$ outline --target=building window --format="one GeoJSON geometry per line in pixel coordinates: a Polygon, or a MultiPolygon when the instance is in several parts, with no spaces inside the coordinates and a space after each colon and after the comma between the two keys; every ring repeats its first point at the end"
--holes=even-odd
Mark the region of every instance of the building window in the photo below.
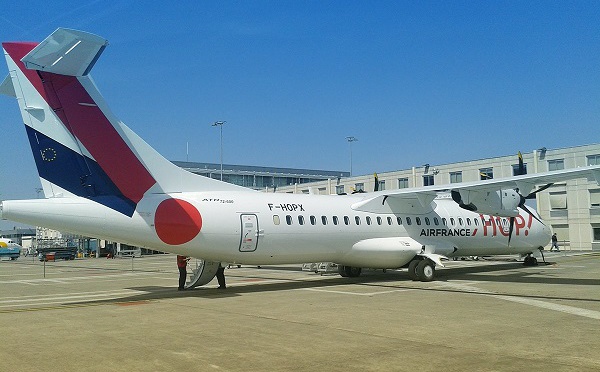
{"type": "Polygon", "coordinates": [[[564,159],[556,159],[554,160],[548,160],[548,169],[549,171],[562,170],[564,169],[564,159]]]}
{"type": "MultiPolygon", "coordinates": [[[[520,175],[519,168],[519,164],[513,164],[512,166],[513,176],[515,176],[520,175]]],[[[523,165],[523,174],[527,174],[527,165],[525,162],[523,165]]]]}
{"type": "Polygon", "coordinates": [[[559,209],[567,209],[567,196],[566,192],[551,192],[550,194],[549,192],[550,204],[550,208],[554,210],[559,209]]]}
{"type": "Polygon", "coordinates": [[[590,196],[590,206],[593,207],[600,207],[600,189],[595,189],[593,190],[589,190],[590,196]]]}
{"type": "Polygon", "coordinates": [[[381,191],[385,190],[386,189],[385,186],[385,180],[379,180],[378,183],[378,190],[381,191]]]}
{"type": "Polygon", "coordinates": [[[408,188],[409,186],[408,178],[399,178],[398,181],[398,188],[400,189],[404,188],[408,188]]]}
{"type": "Polygon", "coordinates": [[[597,154],[593,155],[588,155],[587,158],[587,164],[588,166],[595,165],[600,165],[600,154],[597,154]]]}
{"type": "Polygon", "coordinates": [[[593,227],[593,241],[596,242],[600,242],[600,226],[598,227],[593,227]]]}
{"type": "Polygon", "coordinates": [[[355,186],[355,191],[358,192],[364,191],[364,183],[356,183],[355,186]]]}
{"type": "Polygon", "coordinates": [[[336,194],[344,194],[345,192],[345,190],[344,185],[336,185],[335,190],[336,190],[336,194]]]}
{"type": "Polygon", "coordinates": [[[462,172],[450,172],[450,183],[458,183],[462,182],[462,172]]]}
{"type": "Polygon", "coordinates": [[[489,179],[493,179],[493,168],[481,168],[480,170],[479,168],[480,175],[480,179],[483,180],[489,179]]]}
{"type": "Polygon", "coordinates": [[[434,176],[432,175],[424,175],[423,178],[423,185],[426,186],[430,186],[434,185],[434,176]]]}

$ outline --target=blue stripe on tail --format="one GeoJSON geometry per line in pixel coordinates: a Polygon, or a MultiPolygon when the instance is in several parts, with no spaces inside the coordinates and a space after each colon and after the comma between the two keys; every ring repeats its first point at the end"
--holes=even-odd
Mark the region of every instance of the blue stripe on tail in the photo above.
{"type": "Polygon", "coordinates": [[[38,171],[40,177],[74,194],[97,202],[130,217],[136,209],[136,203],[126,198],[95,161],[76,152],[26,125],[28,136],[38,171]]]}

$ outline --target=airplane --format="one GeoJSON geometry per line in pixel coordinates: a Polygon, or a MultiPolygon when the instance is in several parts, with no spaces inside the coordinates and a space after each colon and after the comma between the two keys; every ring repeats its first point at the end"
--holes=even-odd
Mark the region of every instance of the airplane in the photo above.
{"type": "Polygon", "coordinates": [[[24,42],[2,43],[10,74],[0,86],[0,91],[17,99],[44,193],[45,199],[1,201],[0,218],[197,258],[201,263],[194,271],[187,289],[211,282],[221,263],[255,265],[335,262],[342,277],[359,277],[363,268],[384,269],[407,268],[412,280],[429,281],[435,279],[435,269],[450,257],[522,254],[527,264],[536,264],[533,252],[549,243],[551,231],[536,212],[525,205],[525,201],[555,183],[577,178],[593,178],[600,185],[600,165],[479,181],[345,195],[326,195],[265,193],[187,172],[168,161],[115,116],[99,92],[89,73],[108,44],[103,37],[81,31],[59,28],[40,43],[24,42]]]}
{"type": "Polygon", "coordinates": [[[22,247],[11,239],[7,238],[0,238],[0,257],[8,257],[12,260],[19,259],[22,247]]]}

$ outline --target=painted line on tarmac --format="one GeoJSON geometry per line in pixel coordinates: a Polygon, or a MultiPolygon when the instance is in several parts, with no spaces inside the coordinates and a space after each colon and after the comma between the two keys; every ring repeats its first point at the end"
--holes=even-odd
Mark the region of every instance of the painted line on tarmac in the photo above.
{"type": "Polygon", "coordinates": [[[361,293],[345,291],[334,290],[314,288],[301,288],[298,290],[303,290],[310,291],[330,293],[350,295],[361,296],[370,296],[400,292],[411,291],[415,289],[401,289],[384,291],[361,293]]]}
{"type": "Polygon", "coordinates": [[[5,300],[0,300],[0,308],[4,308],[30,306],[44,306],[60,304],[65,304],[86,301],[96,301],[102,299],[117,299],[121,297],[141,294],[145,292],[129,290],[124,291],[117,291],[100,293],[63,295],[51,297],[5,300]]]}
{"type": "Polygon", "coordinates": [[[0,284],[31,284],[35,285],[49,283],[59,283],[64,284],[68,282],[88,280],[94,280],[110,278],[118,278],[118,280],[128,279],[132,277],[148,275],[157,275],[153,272],[125,272],[117,274],[97,275],[83,276],[73,277],[51,278],[30,279],[8,280],[0,281],[0,284]]]}
{"type": "Polygon", "coordinates": [[[497,294],[474,286],[461,284],[460,283],[444,282],[436,287],[448,287],[472,293],[476,293],[507,301],[513,302],[550,310],[556,311],[573,315],[585,317],[593,319],[600,320],[600,312],[598,311],[585,309],[572,306],[558,304],[525,297],[510,296],[497,294]]]}

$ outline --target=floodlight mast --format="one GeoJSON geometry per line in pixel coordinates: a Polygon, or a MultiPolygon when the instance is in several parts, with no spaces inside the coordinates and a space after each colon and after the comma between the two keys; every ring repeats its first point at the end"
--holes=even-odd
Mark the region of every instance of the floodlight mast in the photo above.
{"type": "Polygon", "coordinates": [[[345,138],[348,141],[350,149],[350,176],[354,175],[353,174],[353,170],[352,151],[352,142],[355,142],[359,140],[355,137],[353,136],[349,136],[345,138]]]}

